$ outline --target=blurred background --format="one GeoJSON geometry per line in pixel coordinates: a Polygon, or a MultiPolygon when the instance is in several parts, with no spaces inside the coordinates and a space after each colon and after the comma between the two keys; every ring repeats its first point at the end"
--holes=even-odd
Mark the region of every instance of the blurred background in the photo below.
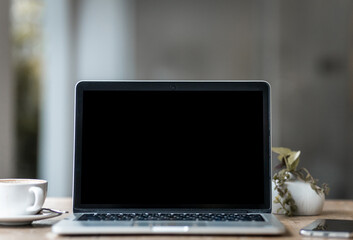
{"type": "MultiPolygon", "coordinates": [[[[320,183],[327,182],[332,189],[328,198],[353,198],[353,159],[352,155],[353,141],[353,0],[324,1],[320,0],[99,0],[1,0],[0,5],[0,178],[12,177],[43,178],[49,181],[49,196],[71,196],[73,140],[73,113],[74,85],[80,79],[192,79],[211,80],[234,79],[266,79],[272,86],[272,118],[273,146],[282,146],[302,151],[300,166],[307,168],[320,183]]],[[[273,156],[273,165],[278,160],[273,156]]]]}

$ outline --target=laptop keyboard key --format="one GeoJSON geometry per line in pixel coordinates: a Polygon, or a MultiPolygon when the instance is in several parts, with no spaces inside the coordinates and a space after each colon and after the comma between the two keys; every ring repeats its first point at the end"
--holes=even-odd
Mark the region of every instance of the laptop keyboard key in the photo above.
{"type": "Polygon", "coordinates": [[[168,214],[160,213],[154,213],[150,214],[146,213],[127,214],[120,213],[116,214],[83,214],[77,221],[129,221],[133,220],[138,221],[148,221],[152,220],[163,221],[220,221],[264,221],[263,217],[259,214],[216,214],[208,213],[204,214],[204,213],[195,214],[183,213],[168,214]]]}

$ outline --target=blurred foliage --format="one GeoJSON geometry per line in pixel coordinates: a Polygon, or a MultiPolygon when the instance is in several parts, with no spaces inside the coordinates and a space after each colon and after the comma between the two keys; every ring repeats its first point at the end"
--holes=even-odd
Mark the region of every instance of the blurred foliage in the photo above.
{"type": "Polygon", "coordinates": [[[35,178],[37,174],[38,144],[38,136],[39,108],[40,84],[42,67],[42,20],[43,0],[12,0],[12,7],[11,11],[12,23],[12,45],[13,71],[15,84],[16,108],[16,155],[17,177],[35,178]]]}
{"type": "Polygon", "coordinates": [[[273,179],[275,186],[274,188],[278,193],[273,202],[273,203],[282,205],[278,210],[278,213],[284,211],[285,215],[289,216],[293,216],[297,209],[296,203],[287,187],[286,182],[291,181],[299,181],[309,183],[311,187],[318,195],[323,194],[327,195],[329,191],[329,188],[327,184],[324,184],[320,187],[318,184],[318,180],[313,178],[309,172],[306,168],[297,169],[300,159],[299,157],[301,152],[299,151],[292,151],[291,149],[282,147],[273,147],[272,150],[273,152],[278,154],[277,158],[280,162],[280,164],[276,166],[277,172],[274,174],[273,179]]]}

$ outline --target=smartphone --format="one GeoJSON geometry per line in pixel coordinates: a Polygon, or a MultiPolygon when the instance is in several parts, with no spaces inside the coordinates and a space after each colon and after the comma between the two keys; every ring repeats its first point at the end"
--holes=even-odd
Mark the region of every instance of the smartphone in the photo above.
{"type": "Polygon", "coordinates": [[[326,219],[318,219],[300,230],[300,234],[305,236],[320,237],[332,237],[345,238],[349,238],[353,237],[353,220],[348,220],[326,219]]]}

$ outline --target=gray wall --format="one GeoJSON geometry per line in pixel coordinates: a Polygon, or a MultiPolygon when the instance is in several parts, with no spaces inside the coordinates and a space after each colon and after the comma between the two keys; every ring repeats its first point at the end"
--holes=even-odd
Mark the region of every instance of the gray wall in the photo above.
{"type": "Polygon", "coordinates": [[[275,1],[187,0],[174,1],[170,0],[136,0],[136,66],[138,79],[266,79],[273,85],[273,146],[283,146],[302,151],[301,166],[308,168],[314,177],[331,185],[331,198],[353,198],[352,181],[353,160],[350,153],[353,143],[352,93],[353,87],[349,67],[352,51],[351,46],[353,2],[348,0],[328,1],[295,1],[275,1]]]}
{"type": "Polygon", "coordinates": [[[48,89],[59,96],[47,95],[48,99],[44,112],[44,137],[42,141],[41,170],[42,176],[47,176],[56,187],[52,195],[68,195],[71,172],[72,134],[72,116],[73,104],[67,99],[73,99],[70,90],[76,81],[82,78],[94,79],[266,79],[272,84],[273,146],[283,146],[302,151],[301,166],[307,167],[315,177],[331,186],[331,198],[353,198],[352,176],[353,160],[350,153],[353,143],[353,86],[351,73],[353,0],[324,1],[320,0],[168,0],[140,0],[98,1],[92,0],[62,1],[46,0],[50,6],[47,25],[48,58],[53,61],[46,78],[48,89]],[[60,107],[55,119],[53,111],[56,105],[60,107]],[[63,34],[55,38],[59,31],[63,34]],[[61,76],[61,80],[54,80],[61,76]]]}
{"type": "MultiPolygon", "coordinates": [[[[185,0],[176,1],[170,0],[142,0],[136,2],[136,76],[140,79],[266,79],[271,83],[273,91],[273,124],[279,126],[279,96],[278,92],[280,83],[279,58],[279,36],[279,0],[262,1],[252,0],[243,1],[225,0],[195,0],[191,1],[185,0]]],[[[276,144],[279,138],[279,132],[275,131],[272,138],[276,144]]]]}
{"type": "Polygon", "coordinates": [[[344,0],[332,1],[295,1],[281,1],[281,47],[280,51],[281,65],[281,104],[280,108],[281,122],[281,128],[277,129],[280,133],[280,145],[288,146],[302,150],[302,164],[310,170],[313,176],[328,183],[331,187],[331,197],[344,198],[353,198],[353,177],[351,173],[353,169],[353,158],[351,152],[353,145],[353,118],[352,114],[353,108],[353,84],[351,72],[352,65],[353,1],[344,0]]]}

